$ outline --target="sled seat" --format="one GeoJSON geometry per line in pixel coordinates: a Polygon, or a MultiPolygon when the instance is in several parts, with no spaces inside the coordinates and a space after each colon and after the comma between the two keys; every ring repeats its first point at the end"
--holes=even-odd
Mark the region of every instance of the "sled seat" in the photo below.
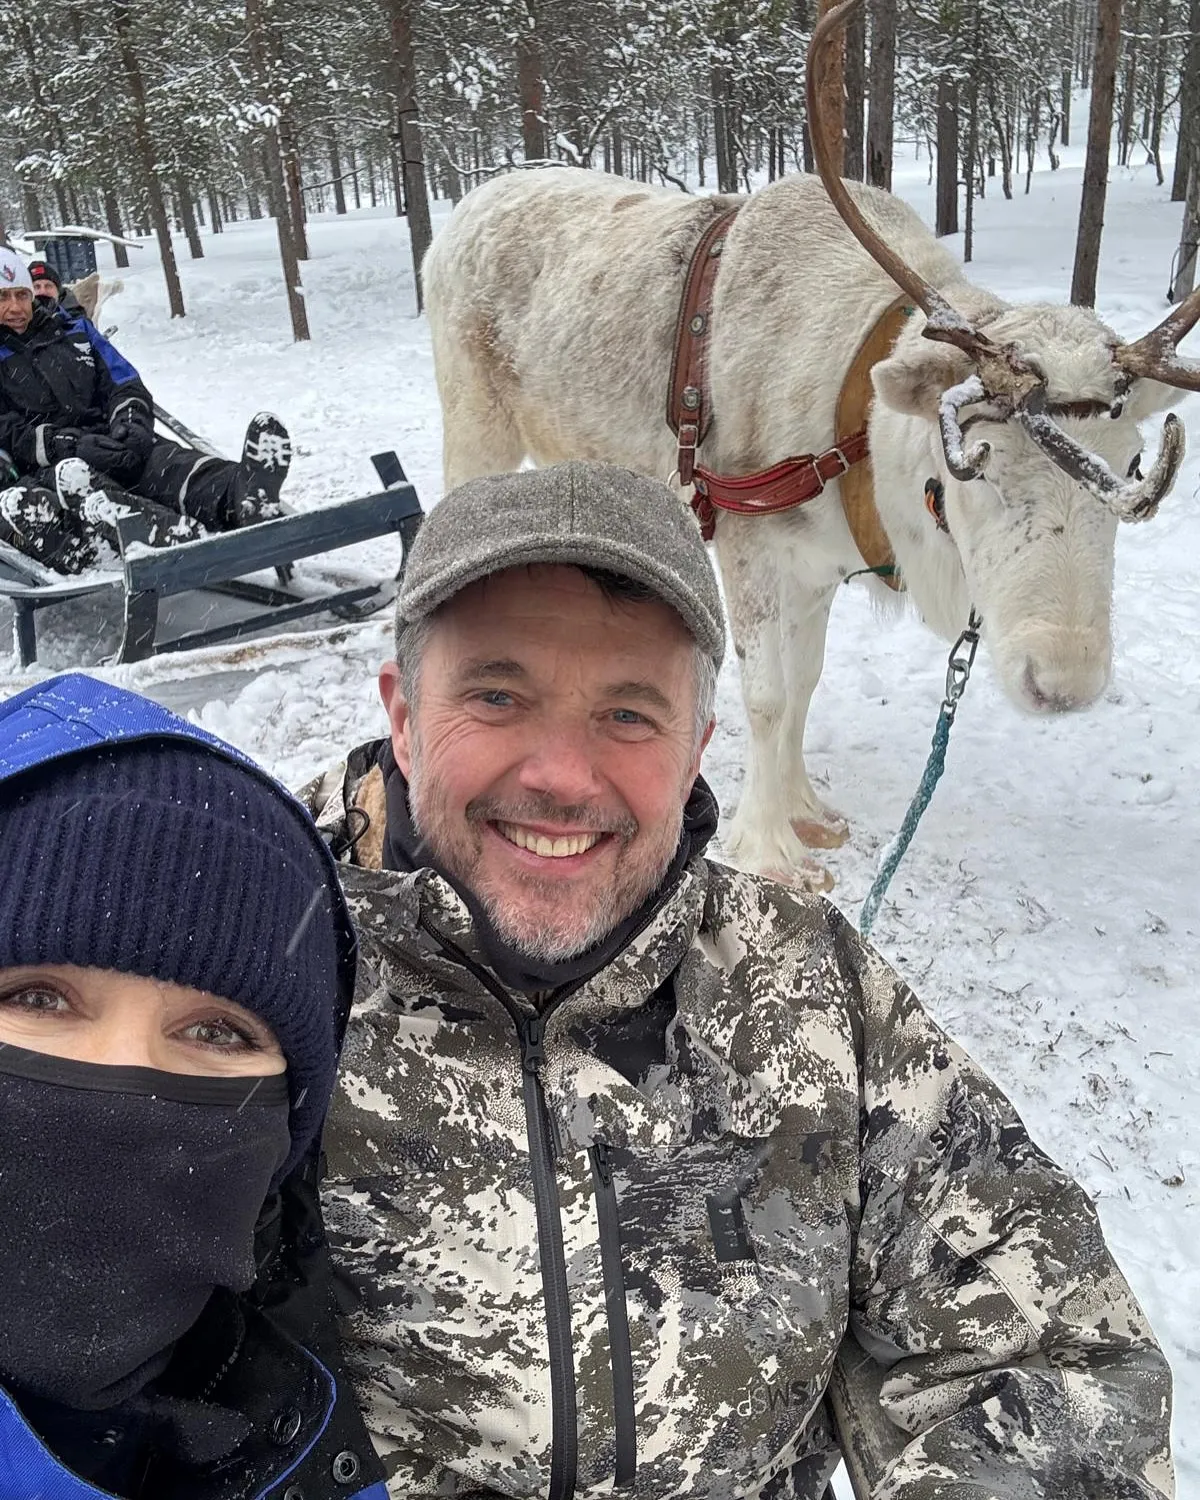
{"type": "Polygon", "coordinates": [[[305,513],[291,514],[244,528],[164,548],[149,548],[147,522],[139,513],[121,518],[117,524],[122,570],[63,578],[0,544],[0,592],[13,606],[15,644],[22,667],[37,661],[36,614],[43,609],[108,590],[124,591],[124,630],[115,661],[128,664],[155,655],[215,645],[330,611],[343,619],[364,619],[393,600],[410,546],[423,517],[420,501],[393,452],[372,458],[386,490],[305,513]],[[403,550],[399,573],[377,581],[323,589],[319,579],[294,580],[289,567],[293,562],[390,534],[399,534],[403,550]],[[157,641],[160,601],[196,589],[263,606],[248,617],[193,630],[166,641],[157,641]],[[245,576],[271,569],[286,583],[268,587],[245,576]]]}

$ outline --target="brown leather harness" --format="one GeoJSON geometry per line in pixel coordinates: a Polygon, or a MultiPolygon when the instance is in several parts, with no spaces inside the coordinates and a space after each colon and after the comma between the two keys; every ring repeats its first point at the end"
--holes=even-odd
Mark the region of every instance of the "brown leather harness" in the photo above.
{"type": "Polygon", "coordinates": [[[842,504],[851,533],[869,571],[878,573],[894,589],[902,588],[892,551],[874,503],[866,424],[872,393],[870,367],[887,357],[912,309],[908,299],[901,296],[884,311],[859,347],[842,384],[835,416],[836,443],[822,453],[794,456],[763,470],[740,476],[718,475],[696,463],[696,453],[713,421],[707,371],[707,339],[711,323],[713,291],[725,239],[738,212],[736,208],[715,217],[701,237],[690,262],[679,312],[666,419],[677,437],[679,483],[695,487],[692,502],[706,540],[712,538],[717,509],[744,515],[765,515],[791,509],[819,496],[831,479],[840,479],[842,504]]]}

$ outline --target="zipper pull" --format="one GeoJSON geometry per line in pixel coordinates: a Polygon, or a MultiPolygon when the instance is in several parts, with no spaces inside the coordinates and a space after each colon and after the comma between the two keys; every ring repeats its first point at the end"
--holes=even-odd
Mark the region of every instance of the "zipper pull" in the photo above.
{"type": "Polygon", "coordinates": [[[597,1138],[593,1143],[593,1149],[597,1175],[602,1185],[606,1190],[613,1185],[613,1177],[610,1145],[605,1140],[597,1138]]]}
{"type": "Polygon", "coordinates": [[[522,1063],[524,1070],[535,1075],[539,1073],[544,1059],[544,1044],[545,1022],[541,1014],[522,1018],[519,1027],[522,1052],[522,1063]]]}

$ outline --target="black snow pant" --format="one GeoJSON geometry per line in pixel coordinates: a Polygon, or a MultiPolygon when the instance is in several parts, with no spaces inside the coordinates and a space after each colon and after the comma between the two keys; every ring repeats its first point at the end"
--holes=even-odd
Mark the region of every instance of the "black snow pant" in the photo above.
{"type": "Polygon", "coordinates": [[[235,526],[237,514],[236,487],[239,465],[234,461],[204,455],[165,439],[157,439],[142,474],[135,484],[123,487],[130,493],[156,501],[193,518],[210,531],[228,530],[235,526]]]}
{"type": "MultiPolygon", "coordinates": [[[[210,531],[232,530],[236,524],[238,462],[204,455],[166,439],[157,438],[141,475],[134,483],[113,479],[113,488],[128,495],[144,497],[190,517],[210,531]]],[[[35,482],[53,491],[55,487],[54,469],[44,469],[33,475],[35,482]]],[[[97,468],[96,474],[102,485],[108,476],[97,468]]]]}

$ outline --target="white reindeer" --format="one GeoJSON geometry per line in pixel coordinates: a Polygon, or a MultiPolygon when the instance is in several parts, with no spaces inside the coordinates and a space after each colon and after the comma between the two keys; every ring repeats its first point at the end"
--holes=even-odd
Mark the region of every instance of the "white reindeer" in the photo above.
{"type": "MultiPolygon", "coordinates": [[[[699,456],[709,471],[736,476],[833,445],[837,393],[860,342],[903,287],[916,307],[888,357],[874,366],[869,435],[877,507],[911,599],[937,633],[954,640],[974,604],[983,617],[992,661],[1008,696],[1021,708],[1043,714],[1088,706],[1105,688],[1111,665],[1110,611],[1117,518],[1149,514],[1173,481],[1182,453],[1182,429],[1169,417],[1160,459],[1135,479],[1140,421],[1170,404],[1174,393],[1150,377],[1194,387],[1200,372],[1174,360],[1174,343],[1200,310],[1127,347],[1089,310],[1051,305],[1011,306],[970,283],[909,207],[883,191],[837,183],[837,208],[818,177],[787,177],[745,198],[687,196],[580,169],[548,169],[497,177],[465,196],[425,258],[424,277],[445,431],[444,476],[447,488],[476,475],[572,458],[606,459],[667,480],[676,466],[676,442],[663,417],[681,293],[693,249],[714,216],[741,204],[723,247],[713,300],[707,364],[714,420],[699,456]],[[944,480],[946,532],[927,515],[923,485],[931,474],[944,480]],[[964,428],[978,441],[965,455],[964,428]]],[[[716,538],[750,730],[744,795],[723,843],[738,863],[798,883],[831,884],[805,849],[842,843],[847,824],[815,795],[801,752],[808,707],[822,667],[827,619],[839,581],[862,566],[833,481],[818,499],[778,516],[717,515],[716,538]]]]}

